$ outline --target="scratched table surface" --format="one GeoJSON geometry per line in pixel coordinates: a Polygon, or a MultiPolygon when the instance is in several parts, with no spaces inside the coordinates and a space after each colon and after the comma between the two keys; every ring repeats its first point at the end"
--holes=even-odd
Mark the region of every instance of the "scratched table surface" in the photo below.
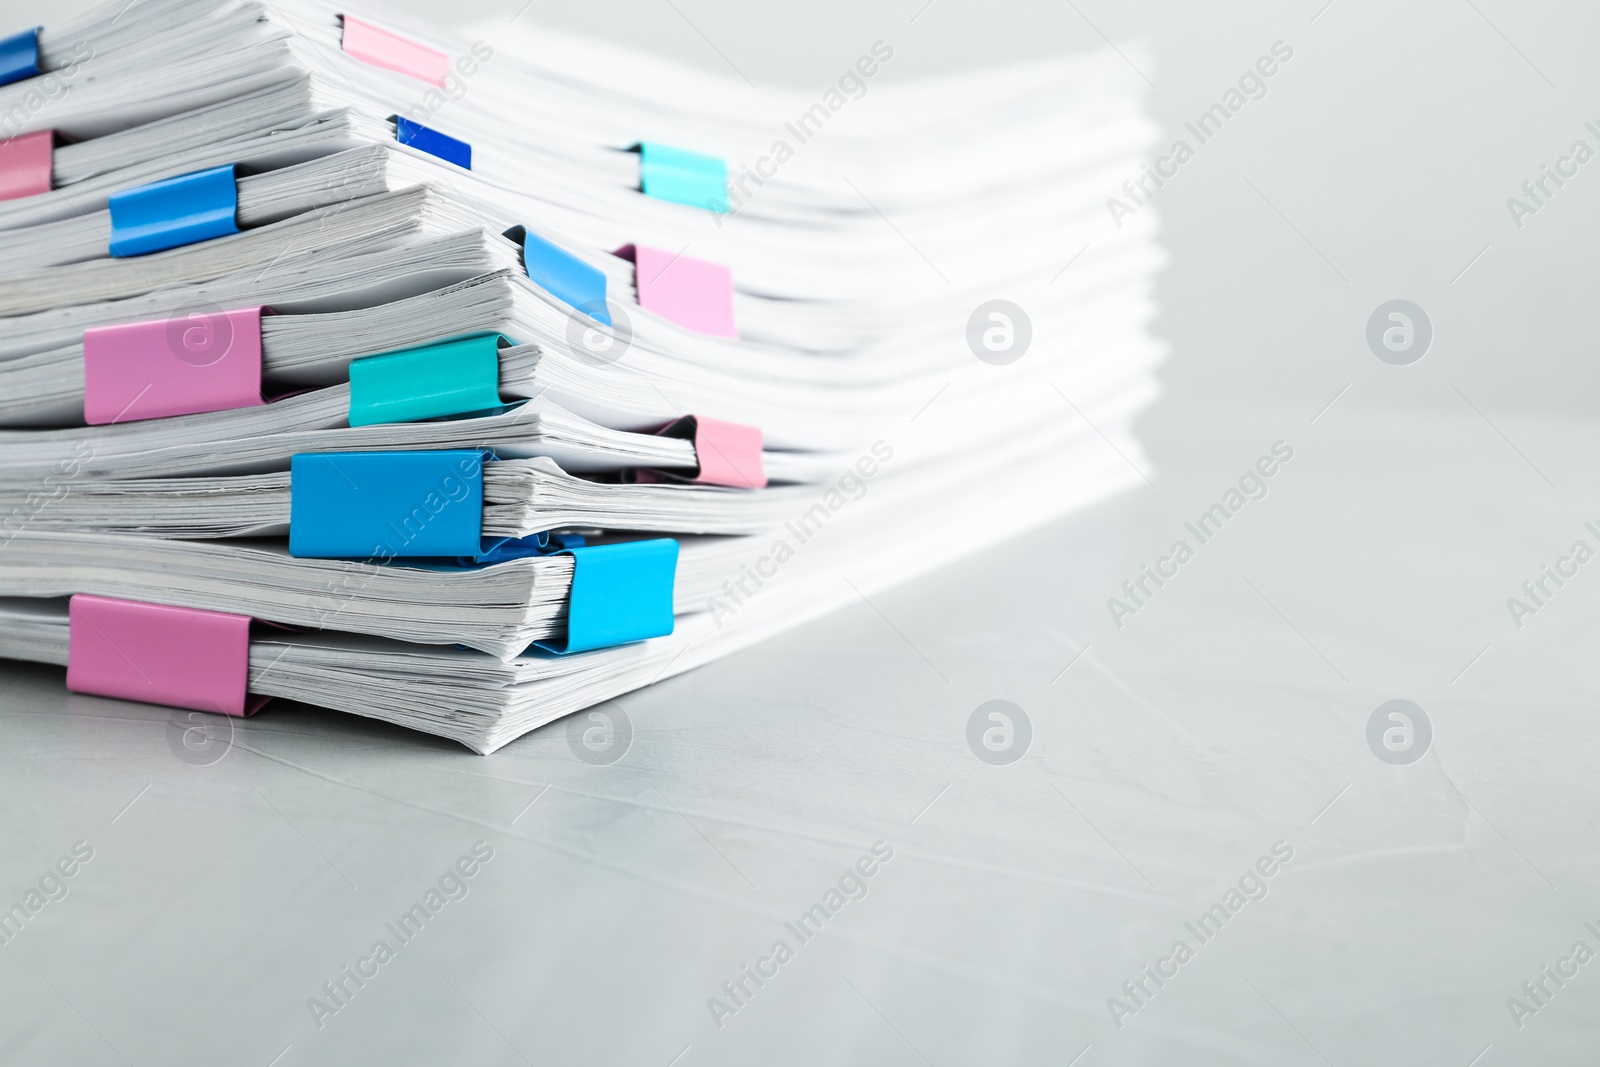
{"type": "MultiPolygon", "coordinates": [[[[1595,163],[1600,7],[1561,2],[1036,2],[542,0],[522,21],[584,28],[817,94],[873,39],[894,42],[896,78],[1143,37],[1152,112],[1171,139],[1220,102],[1231,116],[1139,210],[1160,212],[1172,263],[1158,287],[1168,395],[1141,422],[1148,486],[758,647],[624,699],[576,737],[557,724],[484,759],[424,736],[288,703],[212,733],[162,709],[66,695],[60,669],[0,663],[0,1063],[21,1065],[678,1064],[1590,1065],[1600,1025],[1596,690],[1600,690],[1600,426],[1592,309],[1600,193],[1595,163]],[[1278,42],[1294,51],[1263,88],[1240,80],[1278,42]]],[[[0,0],[10,27],[58,19],[74,0],[0,0]]],[[[522,0],[461,0],[451,17],[511,20],[522,0]]]]}
{"type": "Polygon", "coordinates": [[[1148,487],[714,665],[623,699],[584,745],[558,724],[484,758],[422,736],[299,705],[276,704],[254,719],[187,736],[182,713],[64,693],[62,670],[6,664],[0,721],[1,905],[40,905],[0,949],[0,1059],[8,1064],[675,1063],[1469,1064],[1588,1062],[1600,1024],[1600,905],[1594,824],[1600,560],[1576,561],[1576,542],[1594,548],[1596,428],[1463,411],[1419,421],[1364,404],[1356,386],[1323,411],[1164,407],[1146,420],[1148,487]]]}

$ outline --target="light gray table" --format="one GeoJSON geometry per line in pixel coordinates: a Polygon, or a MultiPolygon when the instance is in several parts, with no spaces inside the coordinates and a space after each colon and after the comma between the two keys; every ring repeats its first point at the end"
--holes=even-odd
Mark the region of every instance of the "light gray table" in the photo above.
{"type": "Polygon", "coordinates": [[[6,667],[0,744],[6,844],[0,904],[20,897],[81,840],[94,854],[0,953],[0,1057],[8,1063],[272,1063],[411,1062],[498,1063],[1070,1063],[1442,1063],[1585,1063],[1596,1036],[1600,983],[1587,965],[1518,1029],[1505,1003],[1580,940],[1600,948],[1594,813],[1593,645],[1600,609],[1600,561],[1588,564],[1518,630],[1504,602],[1587,532],[1595,430],[1507,419],[1383,417],[1346,396],[1326,412],[1166,407],[1148,420],[1158,484],[904,588],[865,605],[619,702],[632,723],[632,745],[612,764],[581,762],[558,724],[486,758],[395,729],[286,703],[185,748],[182,713],[65,694],[60,669],[6,667]],[[1006,766],[981,762],[966,742],[969,716],[991,699],[1014,701],[1032,725],[1026,756],[1006,766]],[[1414,700],[1432,725],[1425,755],[1407,766],[1382,762],[1367,741],[1368,718],[1390,699],[1414,700]],[[1184,529],[1279,439],[1295,450],[1255,499],[1203,546],[1184,529]],[[1197,552],[1119,630],[1104,601],[1183,537],[1197,552]],[[790,929],[878,842],[891,853],[809,940],[790,929]],[[443,884],[451,896],[405,944],[393,928],[481,840],[494,858],[443,884]],[[1275,847],[1291,854],[1222,925],[1189,929],[1275,847]],[[758,988],[742,967],[777,971],[758,988]],[[783,940],[793,957],[760,963],[783,940]],[[344,978],[343,1005],[321,987],[344,978]],[[342,967],[376,972],[358,987],[342,967]]]}
{"type": "MultiPolygon", "coordinates": [[[[814,86],[863,41],[894,39],[906,73],[1147,37],[1153,110],[1170,132],[1206,108],[1276,39],[1297,56],[1160,197],[1173,266],[1160,285],[1170,395],[1143,421],[1154,485],[1053,526],[856,608],[620,702],[634,734],[615,763],[580,761],[561,725],[481,759],[441,741],[284,703],[208,741],[165,710],[66,695],[60,670],[0,664],[0,905],[61,889],[0,951],[0,1061],[9,1064],[629,1063],[668,1064],[1587,1064],[1600,1031],[1600,962],[1572,957],[1576,942],[1600,952],[1595,770],[1600,561],[1588,561],[1519,620],[1506,603],[1600,525],[1593,300],[1600,180],[1583,172],[1518,229],[1505,203],[1600,115],[1590,49],[1600,12],[1561,4],[1229,4],[862,4],[760,8],[707,1],[544,5],[527,15],[627,35],[704,62],[814,86]],[[1380,362],[1363,337],[1373,309],[1398,297],[1424,306],[1436,332],[1427,356],[1409,367],[1380,362]],[[973,711],[992,699],[1015,702],[1032,726],[1025,757],[1006,766],[979,760],[966,740],[973,711]],[[1204,546],[1185,530],[1280,440],[1295,456],[1204,546]],[[1432,730],[1415,763],[1385,763],[1368,722],[1390,700],[1414,701],[1432,730]],[[1119,627],[1106,603],[1182,537],[1197,551],[1119,627]],[[850,895],[814,937],[789,929],[844,880],[850,895]],[[425,924],[403,942],[393,926],[433,902],[425,924]]],[[[41,17],[40,5],[10,5],[17,26],[41,17]]]]}

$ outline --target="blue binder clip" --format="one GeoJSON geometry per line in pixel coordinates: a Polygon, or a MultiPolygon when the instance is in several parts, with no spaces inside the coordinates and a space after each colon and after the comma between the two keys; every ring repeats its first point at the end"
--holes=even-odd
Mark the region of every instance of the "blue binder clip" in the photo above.
{"type": "Polygon", "coordinates": [[[523,226],[516,226],[504,232],[505,236],[522,246],[525,271],[530,280],[574,309],[607,326],[612,326],[612,319],[606,305],[607,279],[602,271],[554,244],[536,235],[523,226]]]}
{"type": "Polygon", "coordinates": [[[537,643],[539,647],[557,654],[579,652],[668,635],[674,631],[673,603],[678,543],[667,538],[589,546],[580,537],[547,533],[486,543],[482,537],[483,464],[493,453],[469,450],[297,454],[291,460],[290,555],[299,558],[391,559],[412,557],[457,558],[464,563],[491,563],[535,555],[567,554],[574,558],[566,638],[537,643]]]}
{"type": "Polygon", "coordinates": [[[238,233],[236,167],[230,164],[175,177],[112,194],[109,199],[111,219],[110,255],[121,258],[157,252],[221,236],[238,233]]]}
{"type": "Polygon", "coordinates": [[[38,39],[38,28],[33,28],[0,39],[0,85],[9,84],[32,77],[40,73],[38,39]]]}
{"type": "Polygon", "coordinates": [[[395,124],[397,142],[420,150],[471,171],[472,150],[470,144],[446,135],[402,116],[395,115],[390,117],[395,124]]]}
{"type": "Polygon", "coordinates": [[[289,548],[291,556],[306,558],[388,559],[410,557],[477,557],[482,548],[483,466],[487,453],[476,450],[308,453],[291,457],[291,514],[289,548]]]}
{"type": "Polygon", "coordinates": [[[641,192],[654,198],[703,208],[722,213],[729,212],[727,189],[727,165],[723,159],[665,145],[643,142],[638,145],[641,162],[641,192]]]}
{"type": "Polygon", "coordinates": [[[568,611],[568,623],[566,639],[536,642],[537,647],[558,654],[580,652],[669,635],[674,629],[673,605],[674,585],[679,546],[674,539],[655,539],[571,548],[556,553],[573,556],[574,565],[568,611]]]}
{"type": "Polygon", "coordinates": [[[550,531],[544,531],[521,538],[510,538],[486,544],[476,556],[459,558],[458,563],[463,565],[496,563],[533,556],[558,554],[563,551],[586,545],[586,539],[583,535],[550,531]]]}

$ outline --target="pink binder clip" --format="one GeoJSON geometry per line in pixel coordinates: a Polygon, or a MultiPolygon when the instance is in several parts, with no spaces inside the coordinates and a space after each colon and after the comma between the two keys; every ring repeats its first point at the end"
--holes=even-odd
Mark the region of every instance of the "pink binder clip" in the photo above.
{"type": "Polygon", "coordinates": [[[695,475],[686,476],[664,471],[641,470],[635,475],[640,482],[686,481],[695,484],[753,489],[766,487],[767,483],[762,461],[763,449],[762,433],[759,428],[690,415],[674,421],[659,431],[657,435],[690,439],[694,445],[698,466],[695,475]]]}
{"type": "Polygon", "coordinates": [[[52,188],[52,173],[54,134],[53,130],[42,130],[0,142],[0,200],[10,200],[49,192],[52,188]]]}
{"type": "Polygon", "coordinates": [[[347,14],[343,16],[342,48],[347,54],[368,64],[407,75],[444,88],[449,70],[449,59],[446,54],[417,43],[347,14]]]}
{"type": "Polygon", "coordinates": [[[738,338],[734,316],[731,271],[725,266],[644,246],[624,245],[616,254],[635,263],[639,305],[689,330],[717,337],[738,338]]]}
{"type": "Polygon", "coordinates": [[[191,314],[185,317],[87,329],[84,334],[85,420],[95,425],[260,405],[264,403],[261,393],[261,306],[238,310],[191,314]]]}
{"type": "Polygon", "coordinates": [[[246,616],[77,594],[70,599],[67,688],[74,692],[239,716],[252,715],[266,700],[247,693],[250,618],[246,616]]]}

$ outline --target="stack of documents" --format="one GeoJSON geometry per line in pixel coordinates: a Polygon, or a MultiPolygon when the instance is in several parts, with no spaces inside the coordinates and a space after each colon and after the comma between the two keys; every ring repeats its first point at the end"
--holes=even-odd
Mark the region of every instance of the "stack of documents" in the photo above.
{"type": "Polygon", "coordinates": [[[719,657],[1138,483],[1145,475],[1131,423],[1155,397],[1152,280],[1162,263],[1150,210],[1107,215],[1106,196],[1140,171],[1156,129],[1141,111],[1141,79],[1115,51],[918,83],[892,80],[893,42],[864,42],[859,60],[813,94],[764,90],[550,30],[453,34],[383,11],[305,0],[118,0],[77,19],[0,40],[0,657],[64,664],[71,690],[241,716],[280,696],[437,733],[484,754],[556,718],[719,657]]]}

